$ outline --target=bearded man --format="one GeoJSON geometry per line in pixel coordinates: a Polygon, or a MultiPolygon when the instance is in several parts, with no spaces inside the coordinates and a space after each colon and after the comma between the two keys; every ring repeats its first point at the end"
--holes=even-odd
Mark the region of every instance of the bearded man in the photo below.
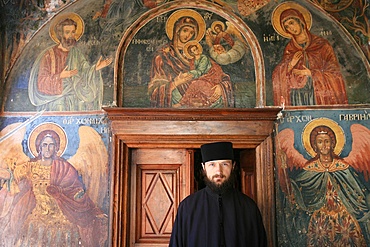
{"type": "Polygon", "coordinates": [[[180,203],[172,232],[169,246],[173,247],[186,246],[199,246],[218,247],[222,246],[241,247],[249,246],[256,247],[263,247],[267,246],[267,239],[260,212],[256,204],[251,198],[234,188],[233,183],[235,177],[234,172],[235,164],[233,154],[232,142],[217,142],[201,145],[202,163],[206,187],[191,195],[186,198],[180,203]]]}
{"type": "Polygon", "coordinates": [[[78,39],[83,35],[83,21],[79,15],[72,13],[68,13],[59,17],[51,24],[49,32],[51,37],[57,44],[47,49],[38,56],[32,68],[29,81],[29,97],[33,105],[37,106],[37,110],[58,111],[77,111],[100,110],[102,104],[103,94],[103,82],[100,70],[111,63],[112,59],[101,60],[101,56],[96,65],[91,66],[85,58],[83,54],[76,46],[78,39]]]}

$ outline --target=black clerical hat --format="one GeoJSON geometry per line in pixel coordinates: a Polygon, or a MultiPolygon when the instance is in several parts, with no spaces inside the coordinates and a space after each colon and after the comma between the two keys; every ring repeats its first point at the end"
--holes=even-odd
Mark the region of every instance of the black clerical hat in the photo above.
{"type": "Polygon", "coordinates": [[[233,160],[234,158],[233,151],[233,147],[231,142],[217,142],[213,143],[209,143],[201,145],[202,162],[206,162],[214,160],[233,160]]]}

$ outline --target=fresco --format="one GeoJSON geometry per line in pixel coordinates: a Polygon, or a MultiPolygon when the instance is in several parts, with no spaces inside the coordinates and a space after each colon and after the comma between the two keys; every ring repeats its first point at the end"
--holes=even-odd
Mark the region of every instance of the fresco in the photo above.
{"type": "Polygon", "coordinates": [[[116,1],[94,2],[87,6],[85,1],[77,1],[61,11],[40,27],[20,54],[6,79],[6,91],[3,108],[7,112],[30,112],[44,109],[48,111],[83,111],[100,110],[102,106],[116,106],[146,108],[157,107],[180,108],[250,108],[285,104],[300,106],[311,105],[364,104],[369,103],[370,66],[360,49],[346,31],[323,10],[307,1],[264,1],[259,6],[250,2],[252,14],[242,11],[243,5],[238,1],[209,1],[178,3],[170,1],[153,2],[147,1],[116,1]],[[67,62],[79,64],[77,70],[64,62],[55,66],[49,48],[64,47],[53,28],[67,15],[74,16],[76,27],[73,50],[78,60],[72,59],[67,62]],[[291,34],[282,24],[280,16],[289,14],[287,9],[294,10],[306,39],[291,34]],[[180,23],[179,12],[193,20],[195,36],[178,38],[180,23]],[[195,56],[184,50],[187,41],[197,41],[199,54],[195,56]],[[64,79],[57,73],[49,77],[51,68],[59,71],[64,79]],[[305,40],[306,44],[302,48],[296,45],[305,40]],[[42,57],[42,53],[49,54],[49,60],[42,57]],[[293,58],[289,52],[296,53],[297,58],[293,58]],[[292,76],[288,81],[286,72],[292,76]],[[292,62],[288,70],[288,60],[292,62]]]}
{"type": "Polygon", "coordinates": [[[54,118],[46,117],[39,114],[32,117],[8,118],[2,118],[2,126],[7,125],[1,130],[0,143],[2,151],[0,162],[0,175],[1,179],[0,198],[0,232],[1,246],[73,246],[106,246],[108,238],[108,214],[109,210],[108,179],[108,157],[107,138],[100,135],[109,130],[104,116],[95,115],[82,117],[78,116],[67,116],[54,118]]]}
{"type": "Polygon", "coordinates": [[[370,138],[369,109],[354,109],[350,110],[298,111],[288,111],[284,112],[276,131],[276,160],[277,216],[278,246],[368,246],[370,242],[369,221],[370,211],[370,185],[369,180],[370,176],[370,159],[368,154],[370,150],[370,138]]]}
{"type": "Polygon", "coordinates": [[[67,13],[57,16],[52,22],[49,29],[50,38],[57,44],[45,49],[36,59],[31,69],[28,88],[28,93],[31,103],[36,106],[38,111],[42,110],[53,111],[76,111],[99,110],[101,109],[103,97],[103,79],[101,75],[100,70],[108,66],[112,62],[111,58],[104,59],[100,56],[96,64],[91,66],[80,49],[76,48],[76,44],[83,34],[84,28],[84,23],[81,17],[75,13],[67,13]]]}
{"type": "MultiPolygon", "coordinates": [[[[235,24],[209,11],[188,9],[184,8],[159,14],[154,12],[145,18],[146,25],[142,26],[139,23],[140,30],[132,30],[136,33],[129,44],[128,37],[124,36],[122,51],[125,51],[123,67],[123,106],[132,107],[209,108],[248,107],[255,107],[256,91],[256,80],[254,64],[255,57],[252,51],[259,49],[255,39],[254,44],[249,44],[238,29],[235,24]],[[129,68],[137,68],[135,71],[129,68]],[[241,102],[244,97],[245,102],[241,102]]],[[[260,65],[261,70],[264,65],[260,65]]]]}
{"type": "Polygon", "coordinates": [[[348,104],[348,100],[345,83],[341,72],[339,63],[332,47],[327,40],[310,32],[312,24],[312,17],[309,11],[300,5],[295,3],[287,2],[277,6],[272,15],[272,23],[276,32],[282,36],[290,39],[290,42],[286,45],[282,59],[273,71],[272,78],[274,97],[274,105],[296,106],[311,105],[325,105],[348,104]]]}

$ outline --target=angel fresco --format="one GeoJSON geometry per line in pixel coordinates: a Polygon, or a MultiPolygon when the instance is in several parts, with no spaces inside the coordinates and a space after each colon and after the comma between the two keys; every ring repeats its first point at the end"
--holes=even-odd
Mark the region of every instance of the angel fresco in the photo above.
{"type": "Polygon", "coordinates": [[[240,60],[244,55],[246,53],[247,47],[240,33],[231,23],[227,21],[226,23],[227,29],[224,23],[220,21],[214,21],[211,26],[206,33],[206,42],[209,47],[210,54],[213,59],[218,63],[222,65],[233,64],[240,60]]]}
{"type": "Polygon", "coordinates": [[[338,60],[332,47],[327,40],[310,32],[312,21],[312,16],[308,10],[295,2],[284,2],[275,8],[272,15],[272,24],[277,33],[291,40],[285,48],[282,59],[278,65],[274,69],[272,77],[274,100],[274,105],[281,105],[283,102],[286,106],[319,105],[348,104],[345,82],[342,76],[338,60]]]}
{"type": "Polygon", "coordinates": [[[44,50],[36,59],[31,70],[29,81],[28,92],[31,103],[36,106],[38,110],[57,111],[79,111],[98,110],[101,108],[103,97],[103,80],[101,74],[101,70],[111,64],[112,58],[103,59],[100,57],[96,65],[91,66],[82,53],[76,46],[77,42],[83,34],[84,30],[84,23],[81,17],[75,13],[66,13],[58,15],[52,22],[49,31],[50,36],[57,44],[44,50]]]}
{"type": "MultiPolygon", "coordinates": [[[[2,152],[0,172],[2,184],[0,191],[0,246],[104,246],[107,239],[107,216],[98,205],[102,205],[103,195],[98,191],[107,191],[107,151],[98,133],[90,127],[84,126],[79,127],[80,145],[75,155],[67,161],[61,157],[67,145],[67,135],[59,125],[52,123],[45,123],[36,127],[30,134],[28,140],[28,146],[34,158],[29,159],[23,151],[22,143],[25,133],[25,127],[19,129],[9,138],[0,143],[2,152]]],[[[1,132],[2,136],[21,124],[17,123],[9,125],[1,132]]]]}
{"type": "Polygon", "coordinates": [[[326,118],[318,118],[310,122],[305,126],[302,136],[302,142],[307,152],[311,155],[312,159],[306,160],[303,155],[295,149],[294,136],[294,131],[288,128],[281,131],[276,135],[277,145],[277,166],[279,183],[286,199],[290,204],[282,206],[284,213],[283,217],[287,226],[283,226],[285,237],[289,236],[296,240],[301,233],[302,239],[300,246],[346,246],[367,246],[370,242],[369,213],[370,205],[369,181],[370,169],[370,130],[362,125],[358,124],[351,125],[352,143],[352,150],[345,159],[339,156],[343,148],[345,140],[343,129],[335,122],[326,118]]]}
{"type": "Polygon", "coordinates": [[[223,72],[222,68],[213,61],[211,61],[213,69],[198,78],[195,78],[187,72],[195,69],[194,59],[186,57],[184,49],[186,44],[191,41],[199,42],[203,39],[206,29],[206,24],[203,18],[198,12],[188,9],[182,9],[171,14],[166,23],[166,33],[170,41],[156,52],[152,63],[151,78],[148,87],[148,91],[152,107],[172,107],[176,106],[187,107],[234,107],[233,89],[229,75],[223,72]],[[188,89],[190,84],[198,79],[210,85],[212,93],[200,101],[193,104],[184,104],[185,102],[181,101],[188,89]]]}

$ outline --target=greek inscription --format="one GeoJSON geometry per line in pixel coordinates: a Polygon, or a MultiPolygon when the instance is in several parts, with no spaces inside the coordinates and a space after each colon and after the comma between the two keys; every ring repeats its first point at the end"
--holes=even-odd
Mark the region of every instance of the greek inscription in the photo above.
{"type": "Polygon", "coordinates": [[[158,23],[163,23],[167,21],[167,17],[163,16],[158,16],[157,15],[156,20],[158,23]]]}
{"type": "Polygon", "coordinates": [[[68,117],[63,119],[63,124],[65,124],[70,125],[74,123],[75,119],[72,117],[68,117]]]}
{"type": "Polygon", "coordinates": [[[271,42],[280,41],[280,36],[276,34],[263,34],[263,41],[266,42],[271,42]]]}
{"type": "Polygon", "coordinates": [[[308,115],[303,115],[301,116],[289,116],[285,118],[288,123],[299,123],[308,122],[312,120],[312,116],[308,115]]]}
{"type": "Polygon", "coordinates": [[[365,120],[369,120],[370,116],[370,113],[365,113],[361,114],[340,114],[339,116],[339,120],[342,121],[356,121],[365,120]]]}

